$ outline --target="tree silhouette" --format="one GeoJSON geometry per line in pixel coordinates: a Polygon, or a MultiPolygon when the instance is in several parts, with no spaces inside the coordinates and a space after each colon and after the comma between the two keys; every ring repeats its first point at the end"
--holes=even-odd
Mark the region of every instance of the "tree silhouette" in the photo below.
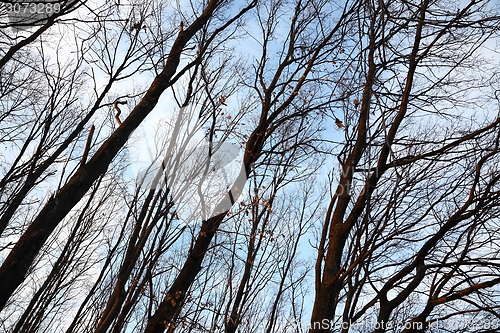
{"type": "Polygon", "coordinates": [[[318,0],[266,1],[114,1],[105,3],[58,0],[59,10],[34,17],[12,12],[0,22],[0,330],[13,333],[44,332],[267,332],[495,332],[499,326],[499,174],[500,117],[498,47],[500,8],[492,1],[318,0]]]}

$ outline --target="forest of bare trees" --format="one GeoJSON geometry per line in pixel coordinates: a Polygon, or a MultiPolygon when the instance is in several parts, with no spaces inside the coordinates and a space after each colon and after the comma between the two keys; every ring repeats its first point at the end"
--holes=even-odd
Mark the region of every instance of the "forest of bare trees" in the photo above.
{"type": "Polygon", "coordinates": [[[500,332],[500,4],[495,0],[177,0],[52,0],[40,1],[2,0],[0,7],[0,333],[116,333],[123,332],[320,333],[500,332]]]}

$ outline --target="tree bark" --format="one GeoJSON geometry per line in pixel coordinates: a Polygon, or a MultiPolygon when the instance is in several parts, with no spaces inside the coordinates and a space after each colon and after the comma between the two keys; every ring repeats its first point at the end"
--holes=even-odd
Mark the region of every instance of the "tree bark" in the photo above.
{"type": "Polygon", "coordinates": [[[207,22],[220,3],[216,0],[210,0],[202,13],[190,26],[179,33],[172,47],[164,68],[160,74],[156,77],[143,98],[123,123],[102,145],[91,159],[75,173],[65,186],[52,196],[38,215],[18,241],[0,268],[0,288],[2,292],[0,296],[0,309],[4,308],[9,298],[23,281],[35,258],[52,232],[71,210],[82,198],[97,178],[105,172],[113,159],[127,141],[129,136],[140,124],[153,109],[162,93],[173,84],[171,80],[176,72],[183,49],[187,43],[207,22]]]}

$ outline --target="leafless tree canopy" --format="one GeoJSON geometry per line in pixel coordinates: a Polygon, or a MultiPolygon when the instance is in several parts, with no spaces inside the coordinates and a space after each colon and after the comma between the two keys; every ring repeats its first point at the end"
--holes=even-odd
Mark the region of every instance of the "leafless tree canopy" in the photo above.
{"type": "Polygon", "coordinates": [[[495,1],[469,0],[345,0],[195,0],[191,1],[95,0],[19,1],[0,1],[0,331],[8,333],[116,333],[125,332],[324,333],[499,332],[500,324],[500,4],[495,1]]]}

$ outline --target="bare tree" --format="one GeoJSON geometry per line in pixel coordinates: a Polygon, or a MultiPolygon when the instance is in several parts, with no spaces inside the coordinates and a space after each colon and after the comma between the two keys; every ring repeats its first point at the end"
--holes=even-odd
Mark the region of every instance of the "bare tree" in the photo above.
{"type": "Polygon", "coordinates": [[[0,61],[0,181],[1,327],[5,332],[304,332],[423,332],[427,331],[488,332],[498,328],[466,324],[499,320],[498,233],[500,120],[499,116],[497,46],[493,44],[500,27],[499,9],[487,1],[332,1],[328,0],[258,1],[119,1],[98,4],[91,1],[61,1],[62,9],[52,15],[2,23],[0,61]]]}
{"type": "MultiPolygon", "coordinates": [[[[344,60],[356,67],[348,79],[354,82],[346,89],[345,120],[345,144],[339,155],[340,178],[325,219],[316,265],[316,294],[310,332],[327,332],[335,322],[341,331],[423,331],[440,316],[453,316],[452,305],[461,302],[476,304],[474,311],[496,314],[494,291],[486,291],[498,283],[495,260],[479,260],[476,246],[497,236],[490,222],[498,217],[498,172],[496,168],[499,119],[496,110],[499,106],[489,79],[475,74],[494,75],[494,68],[485,63],[480,69],[474,65],[483,62],[478,51],[498,30],[499,14],[486,3],[473,1],[449,10],[446,3],[422,1],[418,6],[404,2],[367,2],[358,13],[358,26],[369,32],[353,45],[356,49],[345,51],[358,56],[344,60]],[[467,120],[477,107],[493,110],[480,123],[472,125],[467,120]],[[485,298],[480,304],[473,300],[476,296],[485,298]],[[472,94],[486,94],[486,98],[478,97],[472,94]]],[[[457,313],[466,314],[470,306],[464,306],[457,313]]]]}
{"type": "MultiPolygon", "coordinates": [[[[179,31],[163,69],[155,79],[143,98],[126,119],[101,146],[90,160],[80,166],[76,172],[60,190],[50,199],[19,240],[4,261],[0,269],[4,291],[0,299],[2,307],[6,304],[7,300],[23,279],[38,252],[57,225],[78,202],[92,184],[107,168],[120,149],[126,142],[128,137],[152,109],[157,102],[162,92],[174,83],[183,72],[194,65],[196,59],[188,64],[177,74],[179,62],[183,50],[189,41],[208,21],[221,4],[216,1],[210,1],[199,16],[188,26],[179,31]]],[[[251,6],[243,10],[219,27],[208,40],[207,44],[221,31],[235,21],[248,10],[251,6]]]]}

